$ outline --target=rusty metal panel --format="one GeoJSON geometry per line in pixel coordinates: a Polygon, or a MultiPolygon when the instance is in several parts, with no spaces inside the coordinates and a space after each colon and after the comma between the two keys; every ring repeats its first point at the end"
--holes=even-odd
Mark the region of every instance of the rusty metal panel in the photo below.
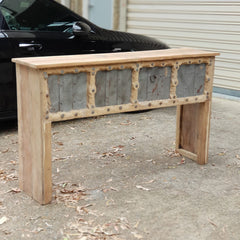
{"type": "Polygon", "coordinates": [[[148,101],[160,99],[165,99],[169,98],[170,87],[171,77],[171,67],[156,67],[152,68],[143,68],[140,70],[139,77],[139,88],[138,97],[139,101],[148,101]]]}
{"type": "Polygon", "coordinates": [[[50,110],[52,112],[56,112],[60,111],[60,93],[59,88],[60,90],[59,79],[60,75],[50,75],[48,78],[48,85],[50,96],[51,105],[50,110]]]}
{"type": "Polygon", "coordinates": [[[178,85],[176,90],[176,94],[178,98],[182,97],[195,96],[203,94],[204,90],[204,86],[206,69],[206,65],[204,64],[193,64],[191,65],[181,65],[178,72],[178,85]]]}
{"type": "Polygon", "coordinates": [[[126,70],[122,70],[118,71],[117,79],[118,83],[118,90],[117,88],[118,93],[118,97],[117,101],[118,105],[121,104],[126,104],[130,102],[131,93],[132,75],[132,70],[130,69],[124,69],[126,70]]]}
{"type": "Polygon", "coordinates": [[[87,106],[87,73],[80,73],[78,74],[73,74],[72,77],[73,96],[72,103],[72,108],[73,110],[77,109],[86,108],[87,106]]]}
{"type": "Polygon", "coordinates": [[[51,106],[50,112],[68,111],[76,109],[86,108],[87,100],[86,93],[87,95],[87,74],[85,73],[81,73],[77,74],[54,75],[49,75],[48,82],[50,96],[51,106]]]}
{"type": "Polygon", "coordinates": [[[96,75],[96,89],[97,89],[95,97],[96,106],[98,107],[125,104],[130,102],[131,90],[131,78],[132,74],[130,69],[125,69],[123,70],[101,71],[99,71],[96,75]]]}
{"type": "Polygon", "coordinates": [[[72,81],[71,74],[67,74],[63,76],[60,76],[60,111],[65,112],[63,111],[68,111],[72,110],[72,81]]]}

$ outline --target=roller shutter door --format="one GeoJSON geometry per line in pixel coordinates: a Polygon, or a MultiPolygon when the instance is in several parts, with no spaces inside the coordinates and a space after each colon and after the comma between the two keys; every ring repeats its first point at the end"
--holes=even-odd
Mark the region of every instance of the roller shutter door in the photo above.
{"type": "Polygon", "coordinates": [[[215,87],[224,88],[239,93],[240,89],[240,0],[232,0],[228,1],[216,0],[209,1],[205,0],[189,0],[181,1],[175,0],[171,1],[157,0],[128,0],[127,11],[127,31],[135,33],[143,34],[157,38],[169,44],[171,48],[178,47],[191,47],[220,52],[221,56],[217,58],[214,85],[215,87]]]}

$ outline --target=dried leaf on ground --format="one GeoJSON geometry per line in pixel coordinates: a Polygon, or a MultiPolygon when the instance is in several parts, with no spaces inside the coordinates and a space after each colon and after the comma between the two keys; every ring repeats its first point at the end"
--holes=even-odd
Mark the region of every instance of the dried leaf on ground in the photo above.
{"type": "Polygon", "coordinates": [[[86,195],[86,190],[81,187],[77,184],[66,183],[62,183],[54,187],[56,194],[55,198],[58,202],[71,203],[76,203],[81,199],[83,199],[86,195]]]}
{"type": "Polygon", "coordinates": [[[212,220],[208,219],[209,223],[215,227],[216,229],[217,227],[217,226],[212,220]]]}
{"type": "Polygon", "coordinates": [[[138,189],[146,191],[150,191],[151,190],[140,185],[137,185],[136,188],[138,188],[138,189]]]}
{"type": "Polygon", "coordinates": [[[167,156],[172,158],[173,157],[180,157],[181,155],[175,150],[165,149],[167,153],[167,156]]]}
{"type": "Polygon", "coordinates": [[[185,164],[185,159],[184,156],[178,164],[179,165],[185,164]]]}
{"type": "Polygon", "coordinates": [[[139,239],[143,239],[143,236],[135,232],[131,232],[135,238],[139,239]]]}
{"type": "Polygon", "coordinates": [[[111,191],[115,191],[118,192],[119,190],[113,187],[109,187],[111,188],[106,188],[102,190],[104,193],[111,191]]]}
{"type": "Polygon", "coordinates": [[[92,204],[88,204],[83,206],[78,206],[76,209],[76,211],[80,214],[84,213],[88,213],[89,211],[88,212],[87,208],[93,206],[92,204]]]}
{"type": "Polygon", "coordinates": [[[141,220],[137,221],[137,222],[134,226],[135,229],[138,228],[140,221],[141,220]]]}
{"type": "Polygon", "coordinates": [[[0,153],[6,153],[10,150],[9,149],[8,147],[7,149],[0,151],[0,153]]]}
{"type": "Polygon", "coordinates": [[[1,225],[7,221],[9,219],[5,216],[4,215],[1,219],[0,217],[0,225],[1,225]]]}
{"type": "Polygon", "coordinates": [[[149,159],[145,161],[149,162],[153,164],[156,164],[156,160],[155,162],[153,159],[149,159]]]}
{"type": "Polygon", "coordinates": [[[51,161],[63,161],[68,159],[66,157],[62,157],[56,158],[58,157],[53,157],[53,160],[51,161]]]}
{"type": "Polygon", "coordinates": [[[18,188],[13,188],[10,190],[6,192],[8,193],[20,193],[22,190],[18,188]]]}
{"type": "Polygon", "coordinates": [[[44,229],[39,227],[38,227],[33,230],[29,232],[34,233],[35,233],[35,234],[40,232],[43,231],[44,231],[44,229]]]}
{"type": "Polygon", "coordinates": [[[100,158],[113,157],[113,156],[116,157],[126,157],[126,154],[122,154],[121,152],[124,147],[125,146],[121,145],[112,147],[114,149],[108,152],[100,153],[98,151],[98,154],[101,154],[100,158]]]}
{"type": "Polygon", "coordinates": [[[226,150],[223,151],[217,154],[220,156],[222,156],[226,155],[226,150]]]}
{"type": "Polygon", "coordinates": [[[122,145],[117,145],[119,146],[114,146],[113,149],[115,149],[116,152],[119,151],[123,150],[121,149],[125,147],[122,145]]]}
{"type": "Polygon", "coordinates": [[[16,175],[12,173],[13,174],[7,174],[7,172],[3,170],[0,170],[0,179],[6,181],[11,181],[18,180],[18,177],[16,175]]]}

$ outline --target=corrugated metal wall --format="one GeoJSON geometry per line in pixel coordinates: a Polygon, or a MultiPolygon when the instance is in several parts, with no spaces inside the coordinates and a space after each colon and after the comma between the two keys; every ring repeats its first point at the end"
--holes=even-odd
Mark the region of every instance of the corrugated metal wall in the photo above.
{"type": "Polygon", "coordinates": [[[129,32],[144,34],[160,39],[167,43],[172,47],[191,47],[220,52],[221,56],[217,59],[215,75],[215,86],[229,89],[240,90],[240,0],[234,0],[227,1],[217,0],[183,0],[185,1],[177,0],[170,1],[158,0],[128,0],[126,29],[129,32]]]}
{"type": "Polygon", "coordinates": [[[54,0],[66,6],[71,9],[75,12],[81,15],[82,13],[82,0],[54,0]]]}

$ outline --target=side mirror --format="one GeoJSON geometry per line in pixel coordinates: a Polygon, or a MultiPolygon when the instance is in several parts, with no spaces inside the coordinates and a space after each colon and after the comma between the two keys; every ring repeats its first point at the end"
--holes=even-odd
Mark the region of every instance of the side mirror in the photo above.
{"type": "Polygon", "coordinates": [[[72,29],[73,27],[73,34],[76,36],[87,36],[91,30],[91,27],[87,24],[83,22],[79,22],[81,21],[74,23],[72,29]]]}

